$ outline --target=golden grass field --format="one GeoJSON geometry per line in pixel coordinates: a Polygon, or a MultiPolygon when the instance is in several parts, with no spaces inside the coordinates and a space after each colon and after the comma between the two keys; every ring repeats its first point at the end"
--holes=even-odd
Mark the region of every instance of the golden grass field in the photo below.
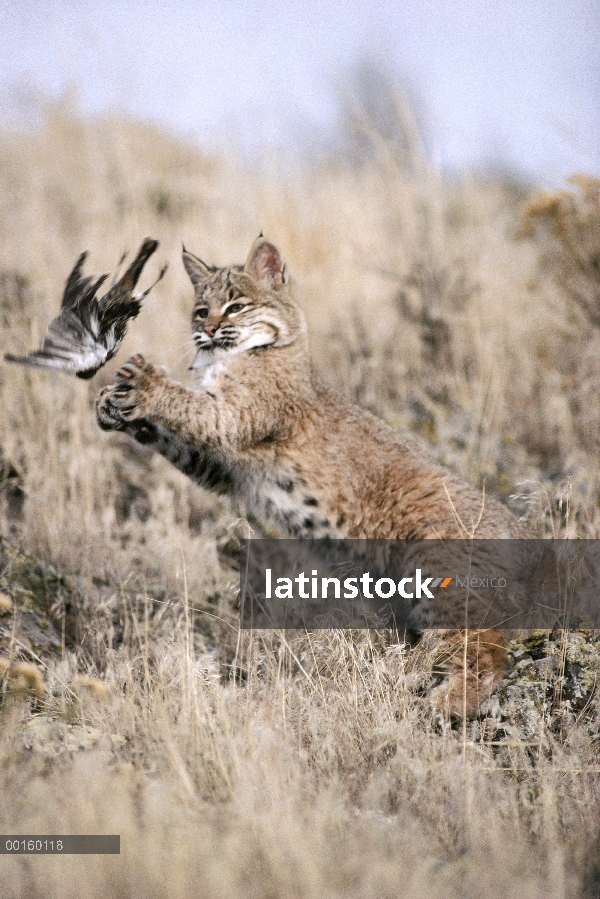
{"type": "MultiPolygon", "coordinates": [[[[530,737],[505,714],[501,726],[471,721],[458,728],[432,714],[426,695],[432,676],[432,648],[426,639],[415,650],[382,634],[333,632],[297,637],[237,633],[235,546],[250,528],[230,502],[201,491],[163,461],[123,436],[100,433],[93,412],[93,397],[130,353],[138,350],[186,381],[192,290],[180,260],[181,243],[212,264],[241,262],[261,229],[284,253],[308,318],[313,358],[323,379],[397,428],[422,436],[438,459],[511,504],[541,535],[600,537],[600,186],[582,175],[561,192],[532,194],[514,179],[466,176],[449,181],[432,171],[415,147],[402,150],[372,134],[369,154],[324,154],[312,163],[289,163],[268,152],[250,165],[233,146],[206,152],[150,124],[114,117],[86,120],[66,104],[47,104],[30,132],[0,130],[0,352],[25,352],[38,345],[59,304],[65,279],[81,250],[90,249],[87,271],[113,271],[124,249],[134,252],[146,235],[161,241],[140,285],[146,286],[166,259],[171,266],[133,324],[118,358],[90,382],[0,363],[0,532],[11,551],[29,554],[65,577],[51,613],[63,647],[51,653],[28,652],[19,642],[18,615],[3,629],[13,665],[21,662],[21,687],[4,672],[0,713],[0,828],[3,833],[121,833],[121,856],[0,857],[0,895],[30,899],[105,897],[263,899],[426,899],[458,897],[540,899],[600,896],[600,707],[594,687],[583,709],[541,704],[530,737]]],[[[9,620],[14,593],[0,568],[0,624],[9,620]]]]}

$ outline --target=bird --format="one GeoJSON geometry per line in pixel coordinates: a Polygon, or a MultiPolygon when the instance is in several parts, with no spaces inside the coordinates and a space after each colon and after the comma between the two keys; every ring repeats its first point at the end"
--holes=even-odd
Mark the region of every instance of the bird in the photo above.
{"type": "MultiPolygon", "coordinates": [[[[116,280],[105,295],[98,299],[96,294],[109,275],[83,276],[82,271],[88,252],[81,253],[67,280],[59,314],[49,325],[41,347],[25,356],[5,355],[6,361],[32,366],[73,372],[80,378],[89,379],[116,354],[125,336],[129,320],[135,318],[140,312],[143,300],[164,275],[167,267],[165,263],[154,283],[141,293],[133,293],[146,262],[158,247],[158,240],[145,238],[135,259],[120,278],[116,280]]],[[[122,256],[119,266],[125,260],[122,256]]]]}

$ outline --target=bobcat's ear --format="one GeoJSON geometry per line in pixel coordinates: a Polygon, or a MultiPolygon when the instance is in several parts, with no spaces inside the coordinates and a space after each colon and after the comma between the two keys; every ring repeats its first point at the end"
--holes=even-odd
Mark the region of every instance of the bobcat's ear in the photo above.
{"type": "Polygon", "coordinates": [[[201,285],[206,281],[213,270],[197,257],[192,254],[183,247],[182,254],[183,263],[190,279],[195,288],[201,285]]]}
{"type": "Polygon", "coordinates": [[[252,246],[244,267],[244,271],[249,274],[257,281],[264,286],[277,288],[288,282],[287,271],[279,250],[271,243],[263,238],[262,233],[252,246]]]}

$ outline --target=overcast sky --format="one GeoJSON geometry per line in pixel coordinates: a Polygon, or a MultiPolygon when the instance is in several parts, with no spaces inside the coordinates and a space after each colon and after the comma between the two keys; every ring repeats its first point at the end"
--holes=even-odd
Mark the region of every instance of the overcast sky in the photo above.
{"type": "Polygon", "coordinates": [[[301,135],[326,135],[334,125],[337,110],[336,91],[357,60],[379,55],[423,98],[436,162],[448,168],[469,168],[498,164],[519,170],[541,181],[557,181],[575,169],[600,172],[600,0],[311,0],[217,0],[171,0],[162,3],[151,0],[82,0],[70,3],[53,0],[0,0],[0,106],[4,119],[17,115],[20,102],[33,88],[58,97],[68,85],[77,85],[83,108],[92,111],[115,107],[148,117],[204,140],[229,131],[251,146],[265,140],[289,145],[301,135]]]}

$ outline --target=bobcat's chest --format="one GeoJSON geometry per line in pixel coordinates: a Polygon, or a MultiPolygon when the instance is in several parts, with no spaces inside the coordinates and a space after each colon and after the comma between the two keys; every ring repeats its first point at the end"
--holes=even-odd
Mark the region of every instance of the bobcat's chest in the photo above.
{"type": "Polygon", "coordinates": [[[273,527],[284,537],[313,538],[332,537],[336,535],[327,514],[319,500],[303,480],[284,470],[274,472],[255,474],[248,479],[244,492],[244,502],[250,512],[267,525],[273,527]]]}

